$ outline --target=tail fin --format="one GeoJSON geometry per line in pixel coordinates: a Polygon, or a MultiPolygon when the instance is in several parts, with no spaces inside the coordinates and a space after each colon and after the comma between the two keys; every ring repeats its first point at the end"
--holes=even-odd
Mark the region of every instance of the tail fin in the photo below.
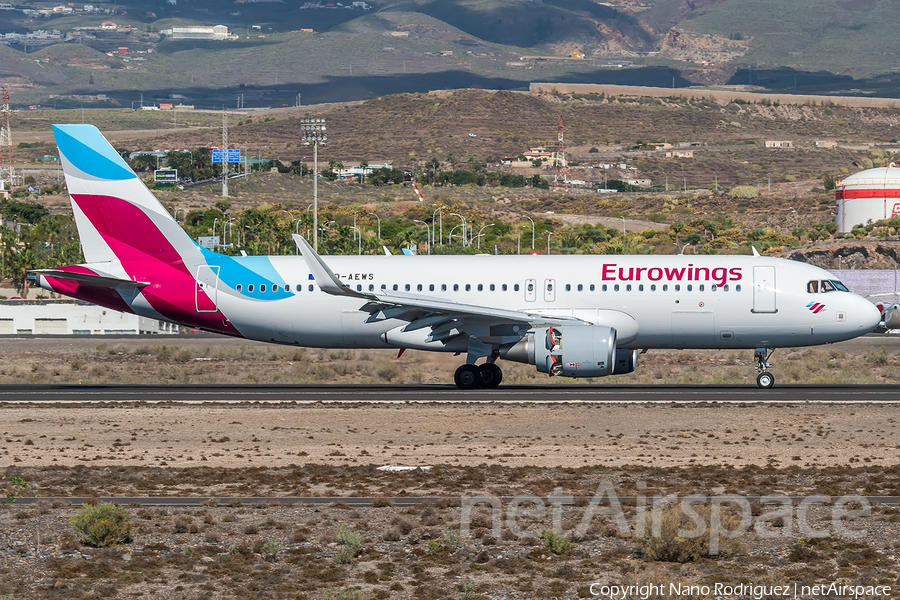
{"type": "Polygon", "coordinates": [[[147,261],[161,261],[168,264],[182,263],[189,267],[202,260],[199,248],[165,209],[104,137],[95,126],[82,124],[53,125],[85,259],[89,264],[120,261],[123,265],[147,261]]]}

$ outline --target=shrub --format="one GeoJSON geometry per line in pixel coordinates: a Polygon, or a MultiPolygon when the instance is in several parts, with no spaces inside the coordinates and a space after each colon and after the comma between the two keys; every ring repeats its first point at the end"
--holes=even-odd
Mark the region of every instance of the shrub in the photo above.
{"type": "Polygon", "coordinates": [[[720,529],[717,533],[718,539],[718,554],[711,554],[710,542],[711,504],[690,506],[704,524],[700,527],[691,517],[685,515],[680,505],[672,504],[663,507],[659,520],[659,535],[654,535],[650,517],[636,529],[636,549],[646,560],[686,563],[713,556],[726,557],[736,554],[742,546],[738,540],[721,534],[736,530],[740,521],[736,516],[723,507],[720,514],[720,529]]]}
{"type": "Polygon", "coordinates": [[[277,561],[278,555],[282,549],[282,544],[276,540],[269,540],[261,547],[261,553],[266,561],[271,562],[277,561]]]}
{"type": "Polygon", "coordinates": [[[574,548],[574,544],[566,537],[561,535],[556,534],[552,529],[546,529],[541,532],[541,537],[544,542],[545,550],[554,555],[562,556],[568,553],[574,548]]]}
{"type": "Polygon", "coordinates": [[[758,191],[755,187],[748,185],[739,185],[731,188],[731,194],[732,198],[737,198],[752,199],[758,197],[758,191]]]}
{"type": "Polygon", "coordinates": [[[378,497],[373,500],[372,505],[374,508],[393,507],[394,503],[391,498],[383,497],[378,497]]]}
{"type": "Polygon", "coordinates": [[[333,588],[326,591],[322,597],[325,600],[363,600],[364,597],[361,592],[348,586],[343,586],[339,588],[333,588]]]}
{"type": "Polygon", "coordinates": [[[70,523],[84,543],[97,547],[107,547],[128,542],[131,538],[131,525],[127,511],[113,503],[100,502],[94,505],[85,506],[70,519],[70,523]]]}
{"type": "Polygon", "coordinates": [[[342,524],[336,537],[336,542],[342,547],[335,556],[336,562],[342,563],[348,563],[355,557],[361,554],[365,541],[364,537],[359,533],[348,528],[346,524],[342,524]]]}

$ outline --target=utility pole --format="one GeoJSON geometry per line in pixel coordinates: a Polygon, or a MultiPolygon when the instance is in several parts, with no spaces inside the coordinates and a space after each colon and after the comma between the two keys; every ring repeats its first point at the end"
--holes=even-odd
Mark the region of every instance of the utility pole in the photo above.
{"type": "Polygon", "coordinates": [[[564,132],[564,127],[563,118],[560,116],[558,120],[558,145],[555,164],[554,190],[557,190],[561,179],[565,189],[568,190],[567,175],[567,163],[565,155],[564,132]],[[562,169],[559,168],[562,162],[562,169]]]}

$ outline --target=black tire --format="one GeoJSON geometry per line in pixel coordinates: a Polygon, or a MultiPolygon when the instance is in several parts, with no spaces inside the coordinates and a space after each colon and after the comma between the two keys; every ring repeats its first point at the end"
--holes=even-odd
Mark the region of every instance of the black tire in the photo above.
{"type": "Polygon", "coordinates": [[[454,380],[458,388],[465,390],[471,390],[481,387],[482,378],[480,369],[475,365],[464,364],[457,369],[454,376],[454,380]]]}
{"type": "Polygon", "coordinates": [[[502,371],[496,364],[490,363],[485,363],[480,366],[480,371],[482,382],[480,387],[491,389],[498,387],[502,380],[502,371]]]}
{"type": "Polygon", "coordinates": [[[775,383],[774,375],[768,372],[761,372],[757,378],[757,384],[759,388],[764,389],[768,389],[773,387],[775,383]]]}

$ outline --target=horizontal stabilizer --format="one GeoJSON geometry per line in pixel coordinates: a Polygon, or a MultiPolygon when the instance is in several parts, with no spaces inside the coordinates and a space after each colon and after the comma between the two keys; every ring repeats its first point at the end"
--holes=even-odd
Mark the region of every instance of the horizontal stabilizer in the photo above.
{"type": "Polygon", "coordinates": [[[129,286],[141,289],[151,284],[148,282],[140,282],[108,276],[85,273],[79,273],[56,269],[41,269],[28,272],[47,277],[77,282],[77,283],[91,287],[104,288],[116,288],[122,286],[129,286]]]}

